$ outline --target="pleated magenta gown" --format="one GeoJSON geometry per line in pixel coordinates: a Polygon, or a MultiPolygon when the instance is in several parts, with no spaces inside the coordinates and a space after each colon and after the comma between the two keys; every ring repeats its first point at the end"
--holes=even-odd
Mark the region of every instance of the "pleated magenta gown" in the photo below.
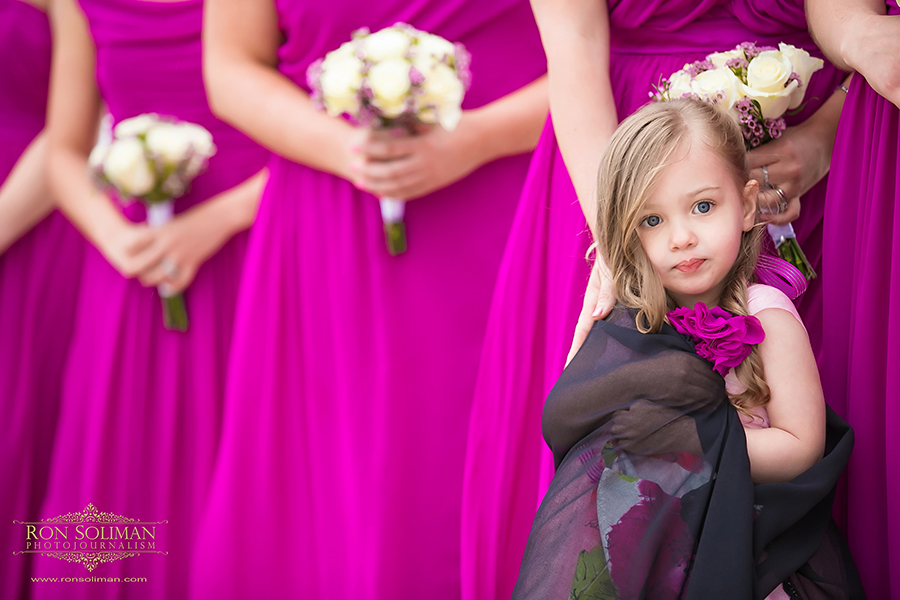
{"type": "MultiPolygon", "coordinates": [[[[825,213],[825,338],[822,377],[826,400],[855,428],[856,442],[839,497],[845,499],[845,513],[836,515],[843,527],[869,599],[900,600],[900,455],[900,393],[892,382],[900,365],[900,328],[896,320],[900,314],[900,109],[875,92],[859,74],[854,76],[841,116],[833,159],[825,213]]],[[[888,14],[900,16],[900,7],[892,0],[887,5],[888,14]]]]}
{"type": "MultiPolygon", "coordinates": [[[[44,494],[57,418],[62,374],[73,327],[84,240],[60,213],[53,211],[0,255],[0,478],[5,490],[0,496],[0,598],[24,598],[26,581],[31,570],[32,556],[12,553],[26,549],[25,528],[12,522],[36,520],[44,494]]],[[[37,8],[19,0],[0,0],[0,184],[6,179],[24,150],[44,127],[50,67],[51,39],[47,16],[37,8]]]]}
{"type": "MultiPolygon", "coordinates": [[[[41,519],[83,510],[90,502],[100,511],[143,521],[168,521],[158,527],[158,549],[169,554],[144,554],[98,565],[91,573],[82,565],[40,555],[36,566],[39,577],[121,577],[118,583],[33,583],[35,598],[84,599],[127,598],[166,600],[186,597],[192,548],[206,496],[219,440],[228,352],[231,340],[236,299],[247,233],[237,235],[204,263],[184,295],[190,323],[187,333],[165,330],[157,291],[121,276],[95,248],[90,248],[85,259],[72,352],[65,375],[60,421],[54,451],[48,495],[42,507],[41,519]],[[140,582],[126,582],[124,578],[146,578],[140,582]]],[[[218,151],[186,195],[176,200],[176,213],[240,184],[263,168],[270,154],[239,132],[214,117],[208,107],[201,74],[202,1],[150,2],[139,0],[84,0],[81,4],[96,50],[96,76],[101,96],[115,122],[150,111],[202,125],[211,132],[218,151]]],[[[139,223],[146,217],[143,205],[134,203],[122,208],[127,218],[139,223]]]]}
{"type": "MultiPolygon", "coordinates": [[[[223,440],[208,511],[196,552],[192,597],[217,600],[256,597],[291,599],[454,599],[460,597],[460,500],[467,425],[490,299],[504,245],[530,160],[523,154],[488,163],[459,182],[406,205],[407,253],[392,258],[386,251],[377,199],[342,179],[281,158],[274,161],[257,220],[252,229],[239,304],[228,385],[223,440]]],[[[341,0],[326,4],[302,0],[278,0],[275,6],[285,39],[278,51],[278,71],[304,89],[307,65],[344,42],[362,25],[375,31],[400,21],[464,44],[472,54],[473,83],[463,108],[477,108],[523,87],[545,72],[545,60],[528,2],[514,0],[382,1],[341,0]]]]}
{"type": "MultiPolygon", "coordinates": [[[[552,476],[554,466],[541,434],[541,414],[545,397],[563,370],[589,275],[585,254],[592,240],[549,120],[534,155],[503,260],[493,300],[475,394],[468,445],[463,501],[462,550],[463,596],[466,600],[508,598],[513,589],[534,515],[552,476]]],[[[754,41],[761,45],[793,44],[821,57],[807,30],[802,0],[656,0],[652,1],[612,0],[608,3],[611,34],[610,78],[620,121],[649,100],[648,94],[659,80],[712,52],[730,49],[743,41],[754,41]]],[[[811,262],[820,269],[823,201],[826,183],[824,179],[802,198],[803,212],[794,224],[799,239],[811,262]]],[[[824,69],[811,77],[804,110],[788,119],[788,126],[799,123],[815,111],[841,81],[842,74],[827,62],[824,69]]],[[[821,287],[816,279],[799,307],[814,345],[818,344],[821,316],[821,287]]]]}

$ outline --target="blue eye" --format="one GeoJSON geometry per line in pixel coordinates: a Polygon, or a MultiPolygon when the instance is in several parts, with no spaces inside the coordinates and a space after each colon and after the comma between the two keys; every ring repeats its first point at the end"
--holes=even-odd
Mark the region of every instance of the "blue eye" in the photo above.
{"type": "Polygon", "coordinates": [[[652,215],[647,217],[642,221],[642,225],[649,227],[654,227],[658,225],[661,221],[660,216],[652,215]]]}
{"type": "Polygon", "coordinates": [[[694,208],[694,213],[704,214],[708,213],[712,207],[712,203],[708,201],[700,201],[694,208]]]}

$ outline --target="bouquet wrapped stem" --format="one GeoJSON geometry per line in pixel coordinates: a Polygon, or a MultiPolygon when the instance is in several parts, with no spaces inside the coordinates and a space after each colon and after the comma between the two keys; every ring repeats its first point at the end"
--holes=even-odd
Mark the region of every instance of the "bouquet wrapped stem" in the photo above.
{"type": "Polygon", "coordinates": [[[817,274],[805,255],[796,239],[796,235],[791,224],[783,225],[768,224],[767,227],[768,232],[774,243],[780,258],[790,263],[800,271],[807,280],[811,280],[816,278],[817,274]]]}
{"type": "MultiPolygon", "coordinates": [[[[450,132],[456,127],[462,115],[462,100],[471,80],[469,65],[470,56],[463,46],[403,23],[371,33],[366,27],[353,32],[352,39],[310,65],[307,76],[313,102],[332,117],[346,115],[357,125],[375,130],[398,129],[414,135],[418,127],[438,124],[450,132]]],[[[379,200],[387,249],[392,257],[408,251],[404,220],[405,201],[385,196],[379,200]]]]}
{"type": "Polygon", "coordinates": [[[396,256],[407,251],[407,245],[405,225],[403,220],[405,211],[405,201],[392,198],[383,198],[379,200],[384,230],[386,246],[391,256],[396,256]]]}
{"type": "MultiPolygon", "coordinates": [[[[123,120],[116,125],[111,135],[102,136],[89,157],[89,163],[98,185],[114,189],[124,201],[140,201],[146,206],[148,227],[159,228],[173,219],[174,200],[185,194],[192,180],[204,169],[216,150],[211,133],[201,126],[149,113],[123,120]]],[[[166,329],[185,332],[189,326],[183,294],[171,294],[169,286],[163,284],[158,286],[166,329]]],[[[177,265],[168,264],[173,277],[177,272],[177,265]]]]}
{"type": "MultiPolygon", "coordinates": [[[[166,329],[184,332],[188,330],[188,318],[183,293],[170,294],[163,284],[158,289],[162,305],[164,324],[166,329]]],[[[174,201],[171,198],[147,204],[147,222],[150,227],[159,227],[172,220],[174,212],[174,201]]]]}

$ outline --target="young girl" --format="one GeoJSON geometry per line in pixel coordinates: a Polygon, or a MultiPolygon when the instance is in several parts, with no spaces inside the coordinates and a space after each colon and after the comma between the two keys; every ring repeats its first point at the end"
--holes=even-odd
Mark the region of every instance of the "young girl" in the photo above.
{"type": "Polygon", "coordinates": [[[620,303],[607,320],[598,323],[549,396],[543,414],[544,435],[558,468],[531,532],[514,598],[735,598],[790,597],[799,589],[808,597],[856,597],[855,571],[829,520],[832,489],[850,453],[852,434],[832,413],[827,416],[814,359],[806,333],[788,297],[773,287],[752,284],[758,252],[757,182],[750,179],[741,133],[732,119],[712,106],[689,100],[647,106],[625,120],[610,142],[599,176],[598,247],[610,269],[620,303]]]}

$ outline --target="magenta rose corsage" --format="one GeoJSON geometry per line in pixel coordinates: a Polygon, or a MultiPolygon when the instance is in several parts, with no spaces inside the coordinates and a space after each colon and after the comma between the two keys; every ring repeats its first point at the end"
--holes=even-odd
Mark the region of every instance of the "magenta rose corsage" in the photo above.
{"type": "Polygon", "coordinates": [[[708,307],[703,303],[698,302],[693,309],[684,307],[671,311],[667,314],[670,322],[678,332],[689,336],[694,340],[696,353],[701,357],[713,363],[713,369],[724,377],[730,369],[737,366],[751,353],[753,345],[761,343],[766,336],[759,320],[753,316],[734,315],[719,307],[708,307]]]}

